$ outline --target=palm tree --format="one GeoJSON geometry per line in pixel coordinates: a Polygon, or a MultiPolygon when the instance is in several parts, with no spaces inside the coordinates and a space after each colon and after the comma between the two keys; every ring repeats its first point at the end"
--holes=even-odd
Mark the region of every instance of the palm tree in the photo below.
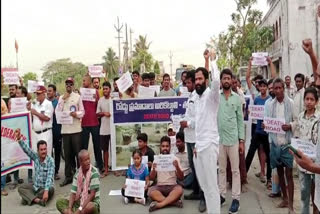
{"type": "Polygon", "coordinates": [[[138,52],[142,51],[146,51],[147,52],[151,44],[151,42],[148,43],[147,40],[147,35],[144,36],[140,35],[139,34],[139,39],[136,39],[136,44],[134,45],[135,51],[134,50],[134,55],[135,57],[138,53],[138,52]]]}
{"type": "Polygon", "coordinates": [[[104,67],[106,71],[109,78],[111,78],[118,75],[119,64],[118,57],[116,57],[116,53],[114,51],[110,46],[106,52],[105,51],[106,55],[101,58],[105,61],[104,63],[104,67]]]}

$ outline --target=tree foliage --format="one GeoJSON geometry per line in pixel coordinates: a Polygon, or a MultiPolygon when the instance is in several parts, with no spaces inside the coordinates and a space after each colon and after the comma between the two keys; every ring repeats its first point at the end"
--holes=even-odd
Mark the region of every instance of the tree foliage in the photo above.
{"type": "Polygon", "coordinates": [[[156,61],[154,65],[154,69],[153,70],[155,74],[160,74],[160,67],[158,61],[156,61]]]}
{"type": "Polygon", "coordinates": [[[28,80],[37,80],[37,74],[33,72],[29,72],[25,74],[24,74],[22,78],[23,79],[23,83],[26,87],[27,85],[28,80]]]}
{"type": "Polygon", "coordinates": [[[119,65],[119,61],[117,57],[115,52],[110,46],[106,52],[105,51],[105,56],[102,57],[102,58],[104,61],[103,65],[107,75],[108,79],[111,79],[117,76],[118,76],[119,65]]]}
{"type": "Polygon", "coordinates": [[[133,60],[133,69],[136,70],[140,70],[140,65],[143,64],[145,65],[146,72],[149,72],[153,70],[153,56],[148,51],[151,44],[151,42],[147,42],[147,36],[145,35],[146,36],[139,35],[138,40],[137,38],[134,45],[133,60]]]}

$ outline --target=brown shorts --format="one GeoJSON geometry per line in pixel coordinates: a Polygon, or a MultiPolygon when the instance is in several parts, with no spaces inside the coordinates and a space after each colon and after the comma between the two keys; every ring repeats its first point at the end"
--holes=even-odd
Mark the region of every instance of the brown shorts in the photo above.
{"type": "Polygon", "coordinates": [[[101,150],[106,151],[108,151],[110,142],[110,135],[100,135],[100,146],[101,150]]]}
{"type": "Polygon", "coordinates": [[[162,193],[163,196],[167,197],[170,193],[171,192],[176,189],[179,188],[183,188],[178,184],[174,184],[176,185],[159,185],[151,186],[148,191],[148,196],[150,196],[150,193],[153,191],[157,190],[162,193]]]}

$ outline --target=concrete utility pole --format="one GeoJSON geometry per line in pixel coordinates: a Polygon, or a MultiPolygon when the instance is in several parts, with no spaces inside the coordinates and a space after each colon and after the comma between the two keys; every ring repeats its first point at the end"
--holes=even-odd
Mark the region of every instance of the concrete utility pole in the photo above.
{"type": "Polygon", "coordinates": [[[132,43],[132,35],[134,32],[130,27],[130,56],[131,68],[131,72],[133,72],[133,59],[132,61],[133,56],[132,43]]]}
{"type": "Polygon", "coordinates": [[[128,45],[129,47],[128,41],[127,26],[127,24],[125,24],[125,33],[126,35],[124,45],[124,59],[123,57],[124,71],[127,72],[128,70],[128,52],[129,48],[128,45]]]}
{"type": "Polygon", "coordinates": [[[170,75],[172,79],[172,59],[173,55],[171,51],[170,51],[169,55],[170,61],[170,75]]]}
{"type": "Polygon", "coordinates": [[[120,28],[119,17],[117,17],[117,25],[118,23],[117,27],[115,24],[114,26],[116,30],[118,33],[118,37],[114,37],[118,39],[118,44],[119,58],[119,62],[121,66],[121,53],[120,44],[120,40],[122,37],[120,36],[122,27],[123,27],[123,25],[122,23],[120,28]]]}

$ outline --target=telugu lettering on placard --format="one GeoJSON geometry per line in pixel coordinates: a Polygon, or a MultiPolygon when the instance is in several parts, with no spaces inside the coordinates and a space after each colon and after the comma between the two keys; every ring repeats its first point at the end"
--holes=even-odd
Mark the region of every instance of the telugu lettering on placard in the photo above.
{"type": "Polygon", "coordinates": [[[132,179],[126,179],[125,186],[126,184],[125,192],[125,196],[140,198],[144,198],[145,186],[145,181],[136,180],[132,179]]]}
{"type": "Polygon", "coordinates": [[[22,97],[20,98],[11,98],[10,100],[11,104],[11,108],[10,113],[18,112],[22,112],[27,111],[27,99],[26,97],[22,97]]]}
{"type": "Polygon", "coordinates": [[[252,65],[263,66],[269,65],[268,64],[267,59],[268,53],[266,52],[259,52],[257,53],[252,53],[253,60],[252,61],[252,65]]]}
{"type": "Polygon", "coordinates": [[[174,158],[174,156],[170,154],[168,155],[155,155],[154,157],[154,161],[157,165],[156,168],[157,171],[175,171],[175,168],[173,164],[174,158]]]}
{"type": "Polygon", "coordinates": [[[68,125],[73,124],[73,117],[71,116],[69,111],[65,111],[63,112],[56,112],[56,117],[58,125],[59,124],[63,124],[68,125]]]}
{"type": "Polygon", "coordinates": [[[249,114],[250,119],[254,119],[263,120],[264,118],[264,106],[262,105],[250,105],[249,108],[250,116],[249,114]]]}
{"type": "Polygon", "coordinates": [[[316,145],[311,142],[313,141],[304,140],[297,138],[292,138],[291,141],[291,145],[296,149],[298,149],[302,151],[305,155],[314,160],[316,160],[316,145]]]}
{"type": "Polygon", "coordinates": [[[88,66],[89,74],[92,78],[95,77],[99,77],[97,78],[104,77],[103,68],[104,67],[100,65],[98,66],[90,65],[92,66],[88,66]]]}
{"type": "Polygon", "coordinates": [[[96,98],[95,95],[96,97],[96,89],[90,88],[80,88],[80,92],[82,100],[84,101],[88,101],[95,102],[96,98]]]}
{"type": "Polygon", "coordinates": [[[284,134],[285,134],[285,132],[282,128],[282,124],[283,125],[285,124],[285,120],[284,118],[278,119],[280,118],[275,118],[265,117],[264,120],[264,126],[265,126],[264,130],[269,133],[284,134]]]}
{"type": "Polygon", "coordinates": [[[117,85],[120,92],[123,93],[130,87],[133,83],[131,76],[129,72],[127,72],[119,78],[116,82],[117,85]]]}

